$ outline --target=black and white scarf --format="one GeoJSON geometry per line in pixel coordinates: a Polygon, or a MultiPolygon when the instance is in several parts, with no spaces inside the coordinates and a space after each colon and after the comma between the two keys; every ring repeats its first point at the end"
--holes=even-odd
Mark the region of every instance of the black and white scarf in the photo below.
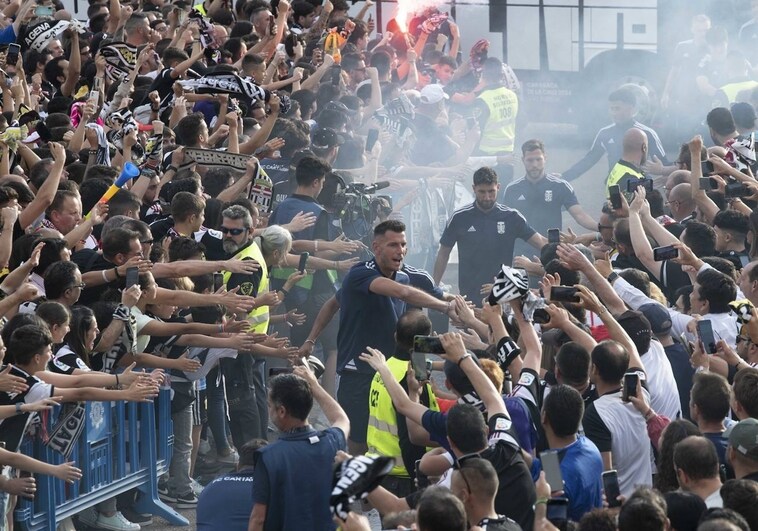
{"type": "Polygon", "coordinates": [[[50,20],[44,20],[28,27],[23,40],[24,50],[31,49],[40,52],[45,50],[51,41],[59,36],[66,30],[70,28],[76,31],[80,34],[86,33],[86,27],[83,22],[76,20],[50,20]]]}
{"type": "Polygon", "coordinates": [[[107,64],[106,69],[106,73],[111,81],[116,81],[125,79],[131,72],[136,67],[138,51],[136,47],[120,41],[115,41],[100,47],[100,52],[104,57],[107,64]]]}

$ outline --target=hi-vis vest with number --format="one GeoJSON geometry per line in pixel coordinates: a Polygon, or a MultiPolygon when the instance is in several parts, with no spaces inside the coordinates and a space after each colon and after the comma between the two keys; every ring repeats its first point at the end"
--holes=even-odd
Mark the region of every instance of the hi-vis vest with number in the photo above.
{"type": "Polygon", "coordinates": [[[509,89],[504,87],[485,90],[477,97],[487,105],[489,112],[489,117],[483,129],[479,145],[479,150],[489,155],[494,155],[513,152],[516,129],[516,118],[519,108],[517,95],[509,89]]]}
{"type": "Polygon", "coordinates": [[[726,98],[729,104],[735,103],[742,94],[742,98],[758,86],[758,82],[750,80],[728,83],[720,87],[718,90],[722,92],[726,98]]]}
{"type": "MultiPolygon", "coordinates": [[[[252,243],[238,252],[234,257],[240,259],[251,258],[259,263],[262,275],[258,291],[258,296],[260,296],[268,291],[269,278],[268,271],[263,255],[256,243],[252,243]]],[[[269,306],[261,306],[255,308],[248,313],[248,320],[252,326],[252,331],[259,333],[266,333],[269,322],[269,306]]],[[[232,273],[226,270],[223,275],[224,285],[228,283],[232,273]]]]}
{"type": "MultiPolygon", "coordinates": [[[[397,421],[397,414],[389,394],[380,376],[377,372],[373,378],[370,389],[370,406],[367,436],[368,453],[391,457],[395,458],[395,465],[389,475],[394,476],[409,477],[409,473],[404,465],[400,448],[397,421]]],[[[387,364],[395,381],[401,381],[405,378],[409,362],[392,357],[387,360],[387,364]]],[[[429,410],[439,411],[439,406],[429,386],[428,391],[430,399],[429,410]]]]}
{"type": "Polygon", "coordinates": [[[608,176],[606,186],[606,197],[609,197],[609,188],[614,185],[619,184],[621,188],[621,193],[626,192],[626,181],[621,183],[622,179],[628,174],[633,177],[639,179],[645,179],[644,174],[631,164],[620,159],[612,168],[608,176]]]}

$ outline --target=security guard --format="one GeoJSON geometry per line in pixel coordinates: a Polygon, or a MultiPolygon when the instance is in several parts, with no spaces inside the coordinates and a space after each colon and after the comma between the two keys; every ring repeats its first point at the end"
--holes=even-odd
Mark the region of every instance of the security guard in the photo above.
{"type": "MultiPolygon", "coordinates": [[[[415,461],[423,456],[425,448],[411,443],[405,418],[395,410],[391,397],[384,385],[381,376],[377,373],[372,380],[369,397],[369,417],[366,440],[369,454],[389,456],[395,458],[395,466],[382,483],[385,488],[399,497],[404,497],[416,490],[412,482],[415,477],[415,461]]],[[[431,335],[432,325],[428,317],[419,310],[410,310],[401,316],[397,323],[395,336],[397,344],[395,354],[386,360],[395,380],[407,391],[406,377],[415,335],[431,335]]],[[[423,384],[420,402],[433,411],[439,411],[439,406],[429,384],[423,384]]]]}
{"type": "Polygon", "coordinates": [[[639,129],[634,127],[627,130],[623,138],[623,149],[621,159],[614,165],[609,174],[606,183],[606,197],[609,197],[609,187],[618,184],[622,192],[627,191],[627,183],[631,180],[640,180],[645,179],[644,174],[640,168],[647,158],[648,146],[648,139],[646,134],[639,129]]]}
{"type": "MultiPolygon", "coordinates": [[[[479,122],[481,129],[481,136],[477,152],[481,156],[510,156],[514,151],[516,131],[516,120],[519,109],[519,104],[517,94],[506,87],[503,81],[503,64],[498,58],[489,58],[483,63],[482,80],[485,86],[475,101],[474,115],[479,122]]],[[[504,165],[496,169],[501,180],[500,184],[503,188],[511,179],[513,174],[513,165],[504,165]]]]}

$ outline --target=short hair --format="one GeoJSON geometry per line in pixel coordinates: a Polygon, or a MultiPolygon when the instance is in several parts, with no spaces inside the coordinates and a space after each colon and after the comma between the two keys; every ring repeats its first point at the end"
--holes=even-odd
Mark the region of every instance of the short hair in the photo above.
{"type": "Polygon", "coordinates": [[[216,198],[221,192],[229,186],[234,177],[234,172],[231,168],[223,167],[216,167],[214,168],[209,168],[205,175],[202,178],[202,185],[204,189],[204,192],[212,198],[216,198]]]}
{"type": "Polygon", "coordinates": [[[521,148],[522,152],[522,155],[526,155],[526,153],[539,150],[545,153],[545,148],[544,144],[541,140],[537,139],[530,139],[523,143],[521,148]]]}
{"type": "Polygon", "coordinates": [[[173,196],[171,203],[171,214],[175,221],[182,222],[187,220],[193,215],[199,216],[204,212],[205,206],[205,200],[197,196],[197,195],[182,191],[173,196]]]}
{"type": "Polygon", "coordinates": [[[476,453],[481,451],[486,447],[488,430],[481,412],[475,407],[469,404],[456,404],[449,410],[446,422],[448,436],[455,446],[464,454],[476,453]]]}
{"type": "Polygon", "coordinates": [[[193,146],[198,144],[204,122],[204,114],[196,112],[186,116],[180,120],[174,128],[174,133],[176,137],[176,145],[193,146]]]}
{"type": "Polygon", "coordinates": [[[27,365],[36,355],[41,354],[52,344],[52,335],[47,327],[30,324],[19,327],[15,330],[6,346],[9,359],[14,363],[20,365],[27,365]]]}
{"type": "Polygon", "coordinates": [[[754,368],[744,368],[737,372],[734,378],[732,387],[735,401],[739,403],[748,415],[753,418],[758,418],[758,369],[754,368]]]}
{"type": "Polygon", "coordinates": [[[636,107],[637,103],[637,99],[634,90],[628,87],[622,87],[613,91],[609,94],[608,101],[611,102],[620,102],[636,107]]]}
{"type": "Polygon", "coordinates": [[[317,180],[325,178],[326,174],[332,171],[331,167],[329,163],[320,158],[313,156],[304,156],[297,164],[295,172],[295,176],[297,184],[304,187],[312,185],[317,180]]]}
{"type": "Polygon", "coordinates": [[[685,232],[682,241],[692,250],[695,255],[701,258],[714,255],[716,238],[715,232],[711,226],[701,222],[693,220],[684,223],[685,232]]]}
{"type": "Polygon", "coordinates": [[[750,230],[750,223],[747,215],[737,210],[721,210],[713,217],[713,225],[719,229],[731,232],[738,236],[744,238],[750,230]]]}
{"type": "Polygon", "coordinates": [[[256,452],[267,445],[268,445],[268,441],[264,439],[253,439],[243,444],[239,451],[239,456],[238,469],[249,468],[254,466],[256,461],[256,452]]]}
{"type": "Polygon", "coordinates": [[[244,207],[240,205],[231,205],[222,211],[222,217],[234,220],[239,219],[243,220],[243,224],[246,229],[252,228],[252,216],[249,210],[244,207]]]}
{"type": "Polygon", "coordinates": [[[55,325],[62,326],[69,322],[71,318],[71,313],[67,307],[55,301],[45,301],[37,306],[35,313],[46,322],[50,326],[55,325]]]}
{"type": "Polygon", "coordinates": [[[426,489],[420,498],[417,508],[417,522],[420,531],[467,531],[468,525],[465,509],[462,502],[445,487],[436,486],[426,489]]]}
{"type": "Polygon", "coordinates": [[[177,48],[171,47],[167,47],[163,52],[161,58],[163,63],[167,65],[173,61],[183,62],[189,59],[189,57],[185,51],[177,48]]]}
{"type": "Polygon", "coordinates": [[[29,174],[29,180],[35,188],[39,189],[49,175],[53,159],[51,158],[42,158],[31,167],[29,174]]]}
{"type": "Polygon", "coordinates": [[[707,125],[718,134],[724,136],[732,134],[736,131],[736,126],[732,115],[729,109],[722,107],[717,107],[708,112],[706,119],[707,125]]]}
{"type": "Polygon", "coordinates": [[[622,506],[618,518],[618,527],[619,531],[636,531],[642,529],[649,531],[662,531],[666,529],[667,519],[667,508],[665,500],[660,493],[649,488],[642,487],[638,489],[634,493],[622,506]]]}
{"type": "Polygon", "coordinates": [[[715,373],[700,373],[695,375],[690,394],[690,400],[692,404],[697,406],[700,414],[706,421],[718,422],[722,421],[728,414],[730,409],[731,389],[726,379],[720,375],[715,373]]]}
{"type": "Polygon", "coordinates": [[[398,319],[396,327],[396,335],[398,347],[410,350],[413,346],[414,338],[417,334],[425,336],[432,334],[432,324],[430,319],[422,312],[418,310],[408,310],[398,319]]]}
{"type": "Polygon", "coordinates": [[[583,515],[578,524],[577,531],[617,531],[616,518],[614,514],[609,509],[593,509],[593,510],[583,515]]]}
{"type": "Polygon", "coordinates": [[[613,340],[603,340],[592,351],[591,356],[592,362],[598,372],[599,376],[604,382],[613,383],[620,382],[628,368],[629,362],[629,355],[624,347],[619,343],[613,340]]]}
{"type": "Polygon", "coordinates": [[[706,32],[705,39],[707,44],[712,46],[727,43],[729,38],[728,33],[725,27],[721,26],[713,26],[706,32]]]}
{"type": "Polygon", "coordinates": [[[147,19],[147,16],[143,13],[133,13],[126,21],[124,25],[124,33],[127,34],[132,33],[137,27],[141,26],[142,21],[147,19]]]}
{"type": "Polygon", "coordinates": [[[374,238],[380,236],[384,236],[388,232],[400,233],[405,232],[406,228],[405,224],[403,222],[396,220],[387,220],[377,225],[374,229],[374,238]]]}
{"type": "Polygon", "coordinates": [[[75,192],[67,190],[60,190],[59,188],[56,192],[53,200],[49,206],[46,211],[49,214],[56,211],[61,211],[66,200],[69,199],[79,200],[79,194],[75,192]]]}
{"type": "Polygon", "coordinates": [[[568,437],[576,434],[579,430],[584,411],[584,403],[581,394],[575,389],[567,385],[557,385],[551,387],[550,391],[544,399],[543,408],[543,412],[555,435],[559,437],[568,437]]]}
{"type": "Polygon", "coordinates": [[[67,249],[67,244],[65,240],[60,238],[43,238],[34,240],[33,247],[43,242],[45,246],[41,249],[39,263],[33,270],[31,271],[43,277],[48,268],[55,263],[61,261],[61,252],[65,249],[67,249]]]}
{"type": "Polygon", "coordinates": [[[494,499],[497,493],[499,485],[499,480],[497,472],[491,462],[485,459],[467,459],[459,462],[459,466],[457,472],[463,476],[474,492],[470,493],[484,502],[494,499]]]}
{"type": "Polygon", "coordinates": [[[178,260],[187,260],[202,254],[204,255],[206,249],[204,244],[195,240],[194,238],[184,237],[176,237],[170,241],[168,249],[169,262],[174,262],[178,260]]]}
{"type": "Polygon", "coordinates": [[[649,275],[645,272],[635,268],[628,268],[619,272],[619,276],[634,287],[636,288],[648,297],[650,296],[650,280],[649,275]]]}
{"type": "Polygon", "coordinates": [[[108,212],[109,215],[125,215],[125,213],[131,210],[139,214],[141,203],[135,194],[128,190],[124,189],[119,189],[108,202],[109,209],[108,212]]]}
{"type": "Polygon", "coordinates": [[[750,526],[750,529],[758,529],[758,483],[754,481],[746,479],[730,479],[724,483],[720,490],[720,494],[723,501],[723,507],[734,510],[745,518],[750,526]]]}
{"type": "Polygon", "coordinates": [[[709,265],[714,269],[718,271],[731,278],[735,278],[736,270],[735,264],[731,260],[724,258],[716,256],[711,256],[707,257],[702,257],[703,262],[709,265]]]}
{"type": "Polygon", "coordinates": [[[734,529],[741,531],[752,531],[750,526],[743,516],[732,509],[726,508],[710,508],[703,514],[698,527],[698,531],[730,531],[734,529]]]}
{"type": "Polygon", "coordinates": [[[713,269],[707,269],[700,272],[696,277],[698,293],[701,299],[709,301],[709,309],[711,313],[729,313],[731,310],[729,303],[735,300],[737,295],[737,290],[736,285],[733,279],[722,273],[713,269]]]}
{"type": "Polygon", "coordinates": [[[76,263],[69,261],[62,261],[52,264],[47,270],[44,277],[44,286],[47,299],[58,299],[63,296],[66,290],[71,288],[75,278],[75,274],[79,269],[76,263]]]}
{"type": "Polygon", "coordinates": [[[283,406],[287,412],[288,415],[299,420],[307,420],[313,405],[313,397],[309,383],[305,380],[293,374],[283,374],[275,377],[269,383],[269,398],[275,406],[283,406]]]}
{"type": "Polygon", "coordinates": [[[702,436],[692,434],[677,444],[674,449],[673,458],[675,468],[683,471],[687,476],[693,480],[709,479],[718,477],[719,473],[719,458],[714,444],[708,439],[702,436]]]}
{"type": "Polygon", "coordinates": [[[92,179],[98,179],[98,178],[107,180],[109,183],[113,183],[119,174],[118,170],[116,168],[104,165],[95,165],[87,168],[84,177],[84,181],[92,179]]]}
{"type": "Polygon", "coordinates": [[[113,258],[119,254],[129,254],[131,250],[131,241],[135,239],[139,240],[140,234],[138,232],[119,227],[109,231],[102,239],[102,249],[104,258],[113,258]]]}
{"type": "Polygon", "coordinates": [[[555,359],[556,367],[560,372],[563,382],[569,385],[576,387],[582,386],[587,384],[589,378],[591,358],[590,353],[581,345],[573,341],[569,341],[561,346],[556,354],[555,359]]]}
{"type": "Polygon", "coordinates": [[[493,168],[489,167],[482,167],[475,171],[473,178],[473,185],[476,186],[481,185],[485,185],[498,184],[498,178],[497,174],[493,168]]]}
{"type": "Polygon", "coordinates": [[[488,80],[493,81],[499,80],[502,76],[503,68],[503,64],[501,60],[495,57],[489,57],[483,61],[482,66],[482,77],[488,80]]]}

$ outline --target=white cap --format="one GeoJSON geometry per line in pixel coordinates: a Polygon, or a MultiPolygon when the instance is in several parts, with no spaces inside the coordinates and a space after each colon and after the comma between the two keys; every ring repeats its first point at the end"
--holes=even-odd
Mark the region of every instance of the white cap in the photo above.
{"type": "Polygon", "coordinates": [[[449,97],[444,91],[443,87],[438,84],[431,84],[424,87],[420,92],[420,102],[423,104],[434,104],[438,103],[444,99],[448,99],[449,97]]]}

